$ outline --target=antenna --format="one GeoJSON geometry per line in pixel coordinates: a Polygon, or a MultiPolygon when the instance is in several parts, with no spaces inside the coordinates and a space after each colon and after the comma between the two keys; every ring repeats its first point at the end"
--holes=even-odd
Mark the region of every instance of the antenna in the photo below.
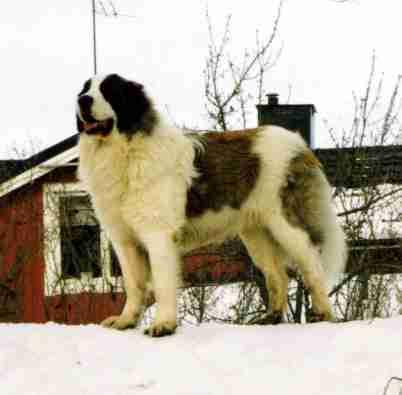
{"type": "Polygon", "coordinates": [[[114,5],[112,0],[108,0],[108,6],[106,6],[102,0],[91,0],[92,8],[92,25],[93,47],[93,64],[94,74],[97,74],[97,49],[96,26],[96,14],[102,15],[106,17],[116,17],[135,18],[135,16],[126,14],[120,14],[116,9],[114,5]],[[96,9],[98,4],[99,9],[100,10],[96,9]]]}
{"type": "Polygon", "coordinates": [[[96,11],[95,0],[92,0],[92,21],[93,41],[93,58],[94,74],[97,74],[97,50],[96,31],[96,11]]]}

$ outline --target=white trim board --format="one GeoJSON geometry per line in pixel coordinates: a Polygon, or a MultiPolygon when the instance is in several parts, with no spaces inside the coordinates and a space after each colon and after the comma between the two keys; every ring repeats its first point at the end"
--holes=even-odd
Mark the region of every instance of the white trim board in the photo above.
{"type": "Polygon", "coordinates": [[[28,170],[0,184],[0,197],[4,196],[13,191],[37,179],[48,173],[56,168],[69,162],[72,160],[77,159],[79,154],[77,145],[55,156],[50,159],[39,164],[31,169],[28,170]]]}

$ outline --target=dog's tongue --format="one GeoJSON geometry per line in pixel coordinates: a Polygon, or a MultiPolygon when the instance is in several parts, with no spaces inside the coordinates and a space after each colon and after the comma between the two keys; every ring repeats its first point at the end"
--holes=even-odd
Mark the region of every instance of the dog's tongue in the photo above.
{"type": "Polygon", "coordinates": [[[102,132],[105,127],[106,129],[107,124],[106,121],[96,121],[98,122],[89,123],[85,123],[84,126],[84,131],[87,133],[93,133],[102,132]]]}
{"type": "Polygon", "coordinates": [[[91,131],[101,126],[101,122],[95,122],[91,123],[85,123],[84,126],[84,131],[86,132],[91,131]]]}

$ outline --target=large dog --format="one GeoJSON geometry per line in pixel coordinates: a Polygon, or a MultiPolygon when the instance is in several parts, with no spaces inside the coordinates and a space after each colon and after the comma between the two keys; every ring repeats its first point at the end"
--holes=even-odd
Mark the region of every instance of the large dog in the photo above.
{"type": "Polygon", "coordinates": [[[344,236],[331,203],[331,190],[319,162],[298,134],[275,126],[267,126],[248,130],[218,133],[187,134],[179,128],[167,125],[156,110],[142,85],[125,79],[116,74],[96,76],[86,82],[77,99],[77,126],[80,133],[79,148],[80,153],[79,176],[91,197],[96,214],[111,240],[120,262],[126,291],[126,303],[120,315],[110,317],[103,321],[104,326],[122,329],[136,324],[145,303],[154,295],[157,304],[155,319],[146,332],[153,337],[172,334],[176,328],[176,295],[180,280],[180,256],[191,249],[238,235],[243,241],[256,266],[263,272],[271,298],[271,323],[279,323],[287,306],[288,277],[286,269],[290,260],[301,274],[307,288],[311,293],[314,315],[317,320],[331,320],[333,316],[327,293],[327,279],[344,268],[346,253],[344,236]]]}

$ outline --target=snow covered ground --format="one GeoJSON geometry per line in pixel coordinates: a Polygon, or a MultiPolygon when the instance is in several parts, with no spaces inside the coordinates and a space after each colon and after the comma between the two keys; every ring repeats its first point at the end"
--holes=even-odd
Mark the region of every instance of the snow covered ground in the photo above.
{"type": "MultiPolygon", "coordinates": [[[[157,339],[148,338],[138,330],[117,331],[93,325],[83,326],[64,326],[51,323],[43,325],[29,324],[0,324],[0,395],[126,395],[136,394],[153,395],[236,395],[269,394],[322,395],[331,394],[354,395],[382,395],[388,379],[393,376],[402,377],[402,317],[389,319],[341,324],[322,323],[305,325],[288,324],[264,327],[260,326],[246,327],[213,324],[180,327],[175,336],[157,339]]],[[[395,381],[390,384],[387,395],[402,395],[402,383],[395,381]]]]}

